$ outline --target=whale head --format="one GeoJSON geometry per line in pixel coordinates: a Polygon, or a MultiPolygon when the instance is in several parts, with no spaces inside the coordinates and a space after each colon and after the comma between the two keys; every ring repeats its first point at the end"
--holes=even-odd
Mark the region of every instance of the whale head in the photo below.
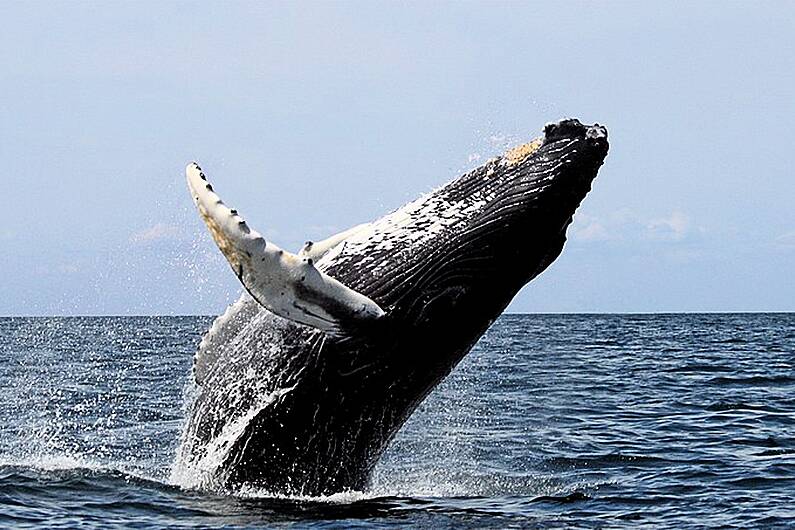
{"type": "Polygon", "coordinates": [[[607,130],[599,125],[586,126],[573,118],[545,125],[544,136],[512,149],[457,179],[378,220],[346,241],[320,263],[320,267],[379,304],[403,338],[403,328],[432,329],[437,333],[448,334],[466,344],[473,342],[503,310],[522,286],[542,272],[561,252],[573,214],[589,191],[608,150],[607,130]]]}

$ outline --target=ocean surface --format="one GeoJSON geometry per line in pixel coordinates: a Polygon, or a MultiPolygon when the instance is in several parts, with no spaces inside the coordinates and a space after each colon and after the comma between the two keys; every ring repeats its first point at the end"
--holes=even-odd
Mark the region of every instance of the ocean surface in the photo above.
{"type": "Polygon", "coordinates": [[[261,492],[227,496],[185,489],[170,478],[190,393],[191,356],[211,317],[59,318],[0,318],[0,528],[327,527],[512,528],[795,528],[795,314],[683,314],[673,315],[504,315],[407,423],[379,465],[369,489],[321,498],[273,498],[261,492]]]}

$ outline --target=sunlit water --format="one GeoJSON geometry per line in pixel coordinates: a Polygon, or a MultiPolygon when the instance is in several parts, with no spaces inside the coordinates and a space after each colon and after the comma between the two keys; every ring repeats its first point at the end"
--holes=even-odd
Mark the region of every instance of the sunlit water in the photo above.
{"type": "Polygon", "coordinates": [[[405,426],[385,456],[367,490],[317,499],[270,498],[245,490],[232,497],[184,489],[170,478],[188,397],[191,355],[210,318],[0,318],[0,527],[227,527],[320,526],[473,527],[603,528],[792,527],[795,523],[795,315],[655,315],[503,316],[443,385],[435,391],[405,426]]]}

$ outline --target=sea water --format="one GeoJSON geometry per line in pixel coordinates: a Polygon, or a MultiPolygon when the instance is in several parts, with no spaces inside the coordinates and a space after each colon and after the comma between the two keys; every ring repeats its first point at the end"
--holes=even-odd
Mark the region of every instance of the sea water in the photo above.
{"type": "Polygon", "coordinates": [[[501,317],[451,375],[427,399],[401,431],[378,466],[368,489],[321,498],[280,498],[244,488],[232,497],[187,488],[171,473],[188,404],[193,391],[190,372],[193,352],[210,317],[0,318],[0,527],[100,528],[227,527],[327,527],[382,526],[430,528],[752,528],[795,527],[795,314],[673,314],[669,315],[509,315],[501,317]]]}

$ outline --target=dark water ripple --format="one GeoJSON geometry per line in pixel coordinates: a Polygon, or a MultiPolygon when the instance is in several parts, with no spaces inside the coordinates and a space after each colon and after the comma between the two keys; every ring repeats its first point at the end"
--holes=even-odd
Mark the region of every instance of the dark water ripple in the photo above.
{"type": "Polygon", "coordinates": [[[226,527],[339,527],[378,526],[436,528],[790,528],[795,526],[795,314],[709,315],[555,315],[502,317],[455,372],[421,407],[384,457],[368,490],[319,499],[268,498],[247,491],[232,497],[182,489],[169,478],[183,418],[192,351],[209,318],[0,318],[0,527],[101,528],[226,527]]]}

